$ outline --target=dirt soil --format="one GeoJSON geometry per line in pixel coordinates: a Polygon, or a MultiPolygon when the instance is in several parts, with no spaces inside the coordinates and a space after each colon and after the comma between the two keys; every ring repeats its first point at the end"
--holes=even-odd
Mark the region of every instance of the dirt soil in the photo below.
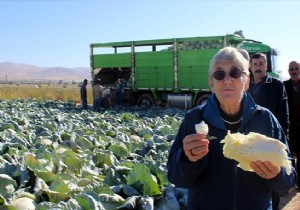
{"type": "Polygon", "coordinates": [[[280,209],[283,210],[300,210],[300,191],[294,188],[289,192],[289,193],[284,196],[283,195],[280,199],[280,209]]]}

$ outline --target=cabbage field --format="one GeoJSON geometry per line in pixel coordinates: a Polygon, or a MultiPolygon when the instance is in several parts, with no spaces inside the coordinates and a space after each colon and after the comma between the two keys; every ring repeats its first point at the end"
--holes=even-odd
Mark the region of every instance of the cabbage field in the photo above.
{"type": "Polygon", "coordinates": [[[161,210],[174,209],[183,209],[187,201],[186,189],[176,189],[167,180],[167,169],[166,165],[169,147],[174,139],[179,125],[185,114],[185,110],[166,108],[154,108],[149,110],[138,107],[105,110],[100,113],[89,111],[82,111],[72,104],[56,101],[42,101],[35,99],[1,101],[0,106],[0,209],[35,209],[39,210],[58,209],[74,210],[93,209],[105,210],[122,209],[156,209],[161,210]]]}

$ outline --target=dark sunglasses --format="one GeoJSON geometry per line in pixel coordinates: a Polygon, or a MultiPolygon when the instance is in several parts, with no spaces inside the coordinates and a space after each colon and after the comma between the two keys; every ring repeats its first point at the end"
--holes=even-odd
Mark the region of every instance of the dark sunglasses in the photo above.
{"type": "MultiPolygon", "coordinates": [[[[232,68],[229,73],[229,75],[230,77],[235,79],[240,77],[243,74],[241,73],[246,73],[237,68],[232,68]]],[[[214,72],[212,76],[214,78],[217,80],[222,80],[224,79],[226,75],[225,71],[221,70],[218,70],[214,72]]]]}
{"type": "Polygon", "coordinates": [[[295,68],[289,68],[289,71],[295,71],[293,70],[297,71],[300,69],[297,67],[295,68]]]}

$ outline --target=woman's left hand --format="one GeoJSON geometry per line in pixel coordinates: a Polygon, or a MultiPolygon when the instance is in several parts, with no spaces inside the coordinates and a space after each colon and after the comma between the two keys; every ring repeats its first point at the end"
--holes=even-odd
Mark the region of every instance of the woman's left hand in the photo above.
{"type": "Polygon", "coordinates": [[[252,161],[250,165],[256,174],[263,178],[267,179],[271,179],[275,177],[280,173],[281,169],[280,167],[273,164],[269,161],[261,161],[257,160],[259,161],[252,161]]]}

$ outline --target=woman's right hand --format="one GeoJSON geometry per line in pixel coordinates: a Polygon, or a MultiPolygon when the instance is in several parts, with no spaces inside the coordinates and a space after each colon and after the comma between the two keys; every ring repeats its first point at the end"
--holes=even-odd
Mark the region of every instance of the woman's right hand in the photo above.
{"type": "Polygon", "coordinates": [[[204,134],[190,134],[183,139],[183,149],[186,155],[190,161],[195,162],[204,157],[209,151],[208,147],[209,143],[209,141],[204,134]]]}

